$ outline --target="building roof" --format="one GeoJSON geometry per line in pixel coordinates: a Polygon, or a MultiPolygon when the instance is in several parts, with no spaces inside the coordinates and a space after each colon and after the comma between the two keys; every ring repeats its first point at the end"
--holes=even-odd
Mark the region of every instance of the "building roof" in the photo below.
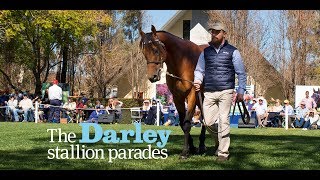
{"type": "Polygon", "coordinates": [[[167,31],[174,25],[175,25],[178,20],[185,14],[186,14],[187,10],[177,10],[177,12],[162,26],[163,27],[159,29],[166,31],[167,31]]]}

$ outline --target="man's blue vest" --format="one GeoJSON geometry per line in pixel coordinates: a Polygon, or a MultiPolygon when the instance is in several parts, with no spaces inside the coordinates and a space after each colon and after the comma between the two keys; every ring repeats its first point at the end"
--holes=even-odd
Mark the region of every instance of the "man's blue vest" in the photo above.
{"type": "Polygon", "coordinates": [[[204,90],[209,92],[218,91],[229,89],[234,89],[235,87],[235,71],[234,66],[232,60],[233,52],[237,49],[233,46],[231,44],[230,46],[226,40],[224,44],[221,48],[218,53],[216,51],[213,46],[210,46],[204,49],[205,68],[204,85],[204,90]]]}

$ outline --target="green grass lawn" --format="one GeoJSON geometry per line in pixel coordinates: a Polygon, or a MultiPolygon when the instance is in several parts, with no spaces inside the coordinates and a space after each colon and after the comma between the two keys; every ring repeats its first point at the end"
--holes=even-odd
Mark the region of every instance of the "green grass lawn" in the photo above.
{"type": "MultiPolygon", "coordinates": [[[[80,124],[47,124],[0,122],[0,169],[46,169],[50,170],[91,169],[124,170],[130,169],[147,170],[255,170],[316,170],[320,169],[320,130],[315,130],[303,131],[300,129],[288,129],[290,130],[269,128],[260,129],[232,128],[231,133],[230,160],[223,163],[216,163],[213,148],[213,141],[207,132],[206,146],[208,147],[207,155],[192,155],[189,159],[183,160],[178,158],[183,146],[183,134],[180,127],[150,126],[142,125],[142,132],[148,129],[157,130],[171,130],[168,142],[164,148],[167,149],[168,158],[164,159],[116,159],[111,163],[107,162],[109,161],[107,150],[105,153],[105,159],[48,159],[48,150],[56,147],[70,149],[71,143],[60,143],[58,142],[50,143],[50,134],[46,129],[55,128],[61,128],[63,132],[69,133],[74,132],[77,136],[75,144],[79,144],[82,134],[82,130],[80,124]]],[[[107,144],[101,141],[91,144],[86,144],[86,148],[97,149],[148,149],[148,144],[131,143],[129,144],[107,144]]],[[[118,132],[123,129],[135,129],[134,125],[130,124],[112,124],[114,125],[102,124],[103,130],[112,129],[118,132]]],[[[193,127],[191,133],[194,138],[195,145],[198,146],[198,140],[200,129],[193,127]]],[[[152,144],[152,149],[156,149],[155,144],[152,144]]],[[[58,136],[54,135],[57,141],[58,136]]]]}

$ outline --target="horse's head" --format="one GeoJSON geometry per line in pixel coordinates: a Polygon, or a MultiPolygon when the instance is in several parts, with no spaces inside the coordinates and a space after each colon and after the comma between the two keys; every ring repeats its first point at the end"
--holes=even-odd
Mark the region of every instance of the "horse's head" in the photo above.
{"type": "Polygon", "coordinates": [[[319,103],[320,101],[320,89],[319,87],[317,92],[313,87],[313,93],[311,97],[312,98],[313,98],[316,103],[319,103]]]}
{"type": "Polygon", "coordinates": [[[167,53],[165,47],[165,46],[159,39],[157,35],[157,32],[154,26],[152,25],[151,31],[153,32],[149,33],[144,33],[139,27],[139,31],[141,36],[141,40],[139,46],[147,61],[147,72],[148,78],[152,83],[160,80],[162,67],[163,67],[163,63],[166,59],[167,53]]]}

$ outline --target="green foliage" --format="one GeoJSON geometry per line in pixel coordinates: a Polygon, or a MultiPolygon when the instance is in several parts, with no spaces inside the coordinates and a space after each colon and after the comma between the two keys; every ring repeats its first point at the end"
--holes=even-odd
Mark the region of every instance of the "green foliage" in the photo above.
{"type": "Polygon", "coordinates": [[[137,107],[141,107],[143,103],[143,100],[141,99],[131,99],[119,98],[119,100],[123,102],[123,107],[126,108],[137,107]]]}
{"type": "MultiPolygon", "coordinates": [[[[56,61],[56,57],[52,56],[58,49],[56,48],[67,46],[79,46],[73,48],[83,49],[86,44],[94,44],[93,41],[96,41],[96,37],[99,31],[98,26],[102,24],[109,27],[113,19],[107,14],[102,11],[88,10],[90,11],[78,10],[2,10],[0,13],[0,27],[5,27],[2,29],[4,42],[1,48],[9,45],[9,43],[16,45],[11,47],[12,52],[14,52],[14,56],[1,58],[16,64],[21,65],[29,70],[34,76],[37,85],[41,85],[40,79],[42,79],[49,64],[49,60],[56,61]]],[[[6,47],[0,50],[5,51],[6,47]]]]}

